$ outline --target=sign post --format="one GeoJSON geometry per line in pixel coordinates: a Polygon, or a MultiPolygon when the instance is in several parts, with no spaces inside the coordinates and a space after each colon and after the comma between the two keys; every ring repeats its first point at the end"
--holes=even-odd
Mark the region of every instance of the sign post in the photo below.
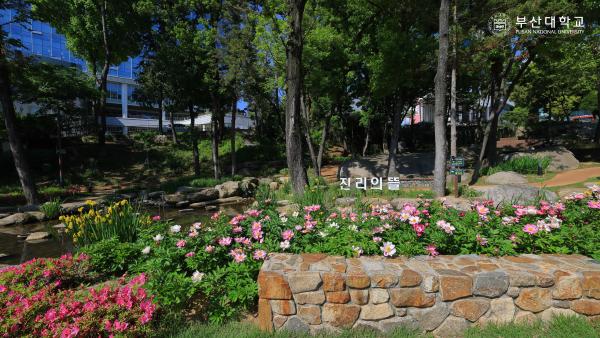
{"type": "Polygon", "coordinates": [[[464,174],[464,170],[465,162],[463,157],[453,156],[450,159],[449,173],[454,176],[453,179],[453,187],[454,195],[455,197],[459,197],[459,188],[458,190],[459,177],[464,174]]]}

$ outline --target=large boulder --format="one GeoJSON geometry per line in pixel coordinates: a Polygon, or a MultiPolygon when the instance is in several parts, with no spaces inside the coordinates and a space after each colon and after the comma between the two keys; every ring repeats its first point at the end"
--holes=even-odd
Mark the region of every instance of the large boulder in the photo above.
{"type": "Polygon", "coordinates": [[[234,181],[228,181],[214,187],[219,191],[219,198],[226,198],[235,196],[239,196],[241,192],[240,186],[240,182],[234,181]]]}
{"type": "Polygon", "coordinates": [[[484,198],[492,200],[497,204],[500,203],[513,203],[524,204],[535,200],[541,197],[543,200],[550,201],[556,201],[558,198],[556,193],[550,191],[529,186],[505,185],[495,185],[491,186],[472,186],[473,189],[481,193],[484,198]]]}
{"type": "MultiPolygon", "coordinates": [[[[349,160],[341,164],[338,174],[339,177],[387,177],[388,167],[388,155],[383,154],[379,155],[369,156],[358,159],[349,160]]],[[[425,153],[404,153],[396,155],[396,168],[399,177],[410,177],[431,176],[433,171],[434,157],[434,152],[429,152],[425,153]]]]}
{"type": "Polygon", "coordinates": [[[568,170],[577,169],[580,163],[570,150],[562,146],[558,146],[554,147],[543,148],[529,152],[519,152],[505,155],[504,160],[508,160],[517,157],[529,155],[529,156],[546,157],[551,157],[551,162],[547,170],[550,171],[564,171],[568,170]]]}
{"type": "Polygon", "coordinates": [[[193,203],[214,200],[218,198],[219,198],[219,190],[218,190],[214,188],[205,188],[196,192],[187,194],[185,200],[190,201],[188,202],[193,203]]]}
{"type": "Polygon", "coordinates": [[[24,224],[36,221],[35,217],[29,213],[16,213],[9,216],[0,219],[0,226],[8,226],[13,225],[24,224]]]}
{"type": "Polygon", "coordinates": [[[259,180],[257,178],[253,177],[246,177],[244,178],[243,178],[239,185],[239,186],[241,190],[241,194],[244,196],[252,196],[254,193],[259,184],[259,180]]]}
{"type": "Polygon", "coordinates": [[[498,172],[491,175],[486,178],[486,183],[491,184],[496,184],[500,185],[507,184],[511,184],[515,185],[522,184],[527,184],[528,182],[525,176],[522,175],[513,171],[501,171],[503,172],[498,172]]]}
{"type": "Polygon", "coordinates": [[[166,203],[171,205],[175,205],[186,200],[186,195],[182,193],[177,193],[173,194],[170,194],[164,195],[164,199],[166,203]]]}
{"type": "Polygon", "coordinates": [[[86,203],[82,201],[77,201],[79,202],[70,202],[61,204],[62,211],[67,214],[71,214],[78,213],[79,208],[83,208],[83,210],[86,210],[90,207],[86,203]]]}
{"type": "Polygon", "coordinates": [[[50,233],[41,231],[42,232],[34,232],[28,235],[28,236],[26,239],[27,242],[32,242],[44,240],[50,237],[50,233]]]}

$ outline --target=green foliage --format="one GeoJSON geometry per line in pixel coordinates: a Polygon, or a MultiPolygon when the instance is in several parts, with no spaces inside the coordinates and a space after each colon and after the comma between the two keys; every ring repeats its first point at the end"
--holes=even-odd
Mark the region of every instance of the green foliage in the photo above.
{"type": "Polygon", "coordinates": [[[542,168],[542,172],[545,172],[552,160],[550,157],[540,157],[525,155],[527,156],[521,156],[515,157],[507,161],[502,162],[495,166],[483,169],[482,172],[483,175],[491,175],[498,172],[505,171],[512,171],[523,174],[537,174],[538,170],[538,163],[542,168]]]}
{"type": "Polygon", "coordinates": [[[106,276],[119,276],[131,270],[138,260],[140,256],[141,247],[139,243],[122,242],[114,238],[104,239],[89,245],[83,246],[79,251],[88,255],[90,264],[94,267],[95,271],[99,271],[106,276]]]}
{"type": "Polygon", "coordinates": [[[121,200],[110,205],[104,209],[99,209],[94,201],[87,201],[88,209],[81,207],[78,215],[64,215],[59,218],[66,226],[65,231],[69,235],[76,246],[86,245],[98,242],[106,239],[115,238],[122,242],[133,242],[137,239],[138,233],[141,229],[150,223],[150,216],[142,214],[126,200],[121,200]]]}
{"type": "Polygon", "coordinates": [[[45,203],[40,206],[40,211],[42,211],[48,219],[55,219],[59,217],[62,211],[61,203],[60,199],[53,199],[50,201],[45,203]]]}

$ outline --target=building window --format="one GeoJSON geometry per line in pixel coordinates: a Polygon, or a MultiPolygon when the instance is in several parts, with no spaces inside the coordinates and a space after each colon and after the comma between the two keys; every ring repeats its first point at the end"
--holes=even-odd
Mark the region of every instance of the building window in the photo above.
{"type": "Polygon", "coordinates": [[[107,83],[107,98],[117,100],[121,100],[122,96],[121,95],[121,85],[116,83],[112,83],[111,82],[107,83]]]}

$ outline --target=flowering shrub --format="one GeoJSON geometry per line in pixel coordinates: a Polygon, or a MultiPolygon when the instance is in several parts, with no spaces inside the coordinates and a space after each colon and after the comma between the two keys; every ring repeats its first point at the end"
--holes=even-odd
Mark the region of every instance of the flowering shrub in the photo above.
{"type": "Polygon", "coordinates": [[[123,278],[100,286],[87,288],[80,286],[82,282],[88,282],[96,278],[89,270],[88,257],[84,255],[75,256],[66,255],[56,259],[35,259],[20,265],[7,268],[0,271],[0,311],[0,335],[4,337],[21,336],[61,337],[90,336],[139,336],[149,334],[156,306],[143,287],[146,281],[145,275],[141,274],[127,281],[123,278]]]}
{"type": "Polygon", "coordinates": [[[98,255],[99,272],[104,272],[101,265],[127,261],[122,267],[131,272],[143,272],[151,276],[146,286],[162,307],[176,308],[183,305],[191,299],[203,301],[203,312],[212,322],[219,322],[253,306],[257,292],[255,280],[263,260],[270,252],[288,252],[292,253],[315,252],[346,256],[379,255],[390,257],[401,255],[477,254],[510,255],[521,253],[579,253],[600,258],[600,188],[594,187],[589,193],[572,195],[565,203],[540,202],[533,205],[509,205],[497,207],[492,201],[475,201],[470,210],[461,211],[449,206],[444,202],[421,200],[414,204],[406,203],[397,210],[388,205],[373,206],[361,211],[346,210],[328,211],[318,205],[305,206],[302,211],[289,214],[279,214],[272,205],[259,210],[253,209],[232,217],[216,212],[208,223],[195,223],[187,226],[165,223],[156,217],[153,222],[140,230],[136,244],[120,243],[124,250],[116,249],[117,242],[94,245],[89,254],[98,255]],[[136,258],[121,259],[117,255],[136,258]]]}
{"type": "Polygon", "coordinates": [[[144,226],[149,224],[152,220],[146,215],[139,214],[126,200],[122,200],[112,204],[104,209],[97,208],[97,204],[92,201],[85,202],[89,207],[89,211],[84,211],[83,207],[79,209],[79,215],[64,215],[59,218],[66,226],[65,232],[71,237],[74,244],[79,245],[85,245],[97,242],[104,239],[115,237],[122,242],[135,242],[138,230],[144,226]]]}

